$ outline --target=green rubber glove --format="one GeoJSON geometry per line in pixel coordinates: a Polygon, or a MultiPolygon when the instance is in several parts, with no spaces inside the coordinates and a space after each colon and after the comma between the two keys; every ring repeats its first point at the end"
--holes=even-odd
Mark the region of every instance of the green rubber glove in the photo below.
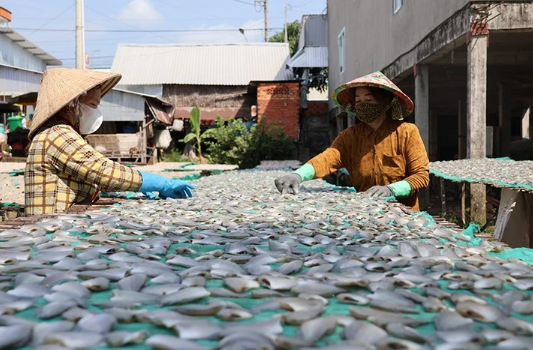
{"type": "Polygon", "coordinates": [[[308,181],[313,179],[315,175],[315,171],[314,167],[311,164],[307,163],[305,164],[295,171],[292,173],[300,175],[302,181],[308,181]]]}
{"type": "Polygon", "coordinates": [[[408,197],[412,194],[411,193],[412,190],[410,184],[405,180],[403,180],[389,185],[388,186],[391,190],[394,197],[399,198],[403,198],[408,197]]]}

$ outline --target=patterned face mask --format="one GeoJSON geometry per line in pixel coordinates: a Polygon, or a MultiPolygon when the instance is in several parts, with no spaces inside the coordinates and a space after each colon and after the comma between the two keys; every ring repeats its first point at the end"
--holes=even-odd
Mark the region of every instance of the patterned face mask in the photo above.
{"type": "Polygon", "coordinates": [[[367,123],[371,123],[378,119],[382,114],[387,112],[391,109],[391,116],[393,120],[403,120],[403,113],[401,104],[399,102],[397,97],[395,97],[388,106],[384,106],[380,104],[376,104],[362,103],[356,106],[350,106],[350,112],[354,114],[360,121],[367,123]]]}
{"type": "Polygon", "coordinates": [[[384,106],[380,104],[362,103],[353,107],[354,112],[356,117],[362,122],[367,123],[371,123],[377,120],[378,118],[389,110],[391,106],[391,104],[384,106]]]}

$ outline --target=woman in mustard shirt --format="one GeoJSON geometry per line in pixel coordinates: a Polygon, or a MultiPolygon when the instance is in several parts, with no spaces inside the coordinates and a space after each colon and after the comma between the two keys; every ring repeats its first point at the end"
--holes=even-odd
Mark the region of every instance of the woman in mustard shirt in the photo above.
{"type": "Polygon", "coordinates": [[[333,92],[333,100],[341,109],[357,118],[361,122],[341,132],[329,148],[309,161],[296,171],[275,180],[275,185],[281,193],[297,193],[300,182],[324,177],[341,168],[346,168],[349,173],[351,181],[358,192],[366,191],[375,198],[393,197],[416,210],[420,210],[417,197],[420,190],[429,185],[429,170],[427,153],[416,125],[402,121],[404,117],[413,112],[414,105],[411,99],[406,95],[391,81],[380,72],[375,72],[342,85],[333,92]]]}

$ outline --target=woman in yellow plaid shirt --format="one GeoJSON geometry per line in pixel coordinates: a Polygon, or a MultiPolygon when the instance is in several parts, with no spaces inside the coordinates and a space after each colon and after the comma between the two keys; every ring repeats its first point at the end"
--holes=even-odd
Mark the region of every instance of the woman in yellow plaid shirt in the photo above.
{"type": "Polygon", "coordinates": [[[104,120],[97,108],[102,97],[119,82],[121,75],[117,74],[70,68],[52,68],[44,72],[35,112],[29,135],[30,143],[25,173],[25,211],[27,215],[47,214],[67,211],[74,203],[89,203],[97,199],[100,190],[109,191],[159,192],[161,197],[185,198],[193,196],[190,190],[195,187],[184,181],[169,179],[159,175],[127,168],[105,157],[85,142],[81,135],[95,132],[104,120]]]}

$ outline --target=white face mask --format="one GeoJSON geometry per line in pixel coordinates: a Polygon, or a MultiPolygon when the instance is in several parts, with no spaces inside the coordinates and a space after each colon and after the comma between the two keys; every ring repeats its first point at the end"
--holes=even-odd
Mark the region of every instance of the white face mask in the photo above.
{"type": "Polygon", "coordinates": [[[101,125],[103,121],[103,116],[99,109],[97,108],[94,109],[82,103],[80,106],[81,113],[79,129],[80,129],[80,133],[84,135],[88,135],[94,133],[101,125]]]}

